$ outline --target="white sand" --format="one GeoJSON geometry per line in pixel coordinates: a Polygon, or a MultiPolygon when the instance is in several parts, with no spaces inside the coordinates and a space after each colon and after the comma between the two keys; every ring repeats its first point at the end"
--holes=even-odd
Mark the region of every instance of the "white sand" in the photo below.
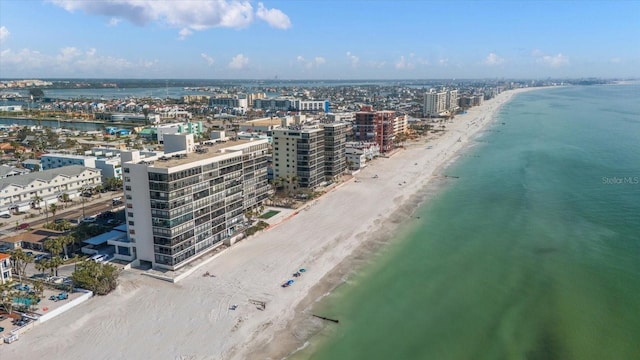
{"type": "Polygon", "coordinates": [[[472,136],[488,124],[497,110],[515,94],[524,90],[506,92],[446,124],[446,134],[426,143],[423,138],[390,157],[377,159],[356,176],[357,181],[349,181],[314,202],[311,206],[274,228],[236,244],[216,259],[179,283],[173,284],[150,278],[131,271],[123,273],[119,288],[108,296],[94,298],[71,311],[35,328],[10,345],[0,345],[0,359],[216,359],[279,358],[297,346],[294,342],[282,341],[282,334],[287,331],[295,315],[301,316],[300,306],[314,287],[315,298],[332,269],[352,255],[357,248],[383,231],[393,230],[395,221],[389,221],[391,215],[409,202],[438,172],[440,168],[471,140],[472,136]],[[266,310],[261,311],[250,303],[250,299],[266,301],[266,310]],[[301,267],[308,269],[301,278],[293,278],[291,274],[301,267]],[[279,287],[286,279],[295,279],[295,284],[287,288],[279,287]],[[228,309],[233,303],[238,305],[237,311],[228,309]],[[207,271],[216,277],[200,276],[207,271]]]}

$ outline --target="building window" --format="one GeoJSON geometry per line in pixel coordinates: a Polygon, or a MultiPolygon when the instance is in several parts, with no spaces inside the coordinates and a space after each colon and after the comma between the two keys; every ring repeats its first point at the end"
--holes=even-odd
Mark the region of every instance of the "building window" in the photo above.
{"type": "Polygon", "coordinates": [[[134,221],[128,221],[128,225],[134,226],[134,221]]]}
{"type": "Polygon", "coordinates": [[[127,216],[129,217],[133,217],[135,215],[131,212],[127,212],[127,216]]]}

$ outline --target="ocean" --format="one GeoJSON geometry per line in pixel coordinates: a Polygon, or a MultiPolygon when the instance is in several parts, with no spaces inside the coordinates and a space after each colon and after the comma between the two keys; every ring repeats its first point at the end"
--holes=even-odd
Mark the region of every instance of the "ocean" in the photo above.
{"type": "Polygon", "coordinates": [[[364,267],[313,308],[313,312],[341,321],[337,324],[328,324],[291,359],[416,359],[457,360],[480,359],[565,360],[640,359],[640,100],[640,84],[573,87],[540,90],[519,94],[501,110],[494,124],[445,172],[458,178],[449,181],[416,212],[421,222],[390,243],[364,267]]]}

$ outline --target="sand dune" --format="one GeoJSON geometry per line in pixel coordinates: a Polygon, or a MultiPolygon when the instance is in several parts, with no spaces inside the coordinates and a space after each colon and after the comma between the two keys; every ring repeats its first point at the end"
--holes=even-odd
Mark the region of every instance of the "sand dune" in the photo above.
{"type": "Polygon", "coordinates": [[[15,344],[0,346],[0,357],[8,359],[28,359],[44,357],[51,359],[215,359],[280,358],[296,348],[307,334],[292,326],[294,319],[304,316],[303,309],[342,279],[335,269],[346,261],[364,261],[354,251],[363,246],[373,246],[394,231],[405,216],[418,206],[415,195],[424,191],[426,183],[438,176],[442,165],[454,159],[459,150],[472,143],[473,136],[491,121],[495,112],[514,95],[524,90],[507,91],[447,123],[447,132],[427,143],[423,139],[412,143],[389,158],[379,158],[354,177],[359,181],[349,181],[317,200],[284,223],[232,246],[216,259],[179,283],[172,284],[150,278],[133,271],[123,272],[119,289],[109,296],[94,298],[75,309],[29,331],[15,344]],[[265,301],[267,309],[261,310],[249,300],[265,301]],[[293,278],[292,274],[301,267],[307,270],[300,278],[293,278]],[[295,283],[286,289],[280,286],[286,279],[295,279],[295,283]],[[203,277],[201,273],[208,272],[216,277],[203,277]],[[229,308],[234,304],[239,305],[235,311],[229,308]]]}

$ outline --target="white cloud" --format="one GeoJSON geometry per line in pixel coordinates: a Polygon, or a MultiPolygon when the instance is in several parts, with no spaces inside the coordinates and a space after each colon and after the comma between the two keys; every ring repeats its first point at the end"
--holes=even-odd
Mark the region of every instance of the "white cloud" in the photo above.
{"type": "Polygon", "coordinates": [[[99,55],[95,48],[84,50],[74,47],[61,48],[59,53],[51,55],[28,49],[15,50],[9,49],[3,50],[0,56],[0,68],[10,73],[29,75],[54,74],[61,77],[70,76],[85,76],[89,77],[102,76],[111,76],[115,74],[123,74],[138,75],[140,70],[152,68],[157,64],[157,60],[141,60],[137,62],[133,62],[126,59],[99,55]]]}
{"type": "Polygon", "coordinates": [[[10,34],[10,33],[6,27],[5,26],[1,26],[0,29],[0,43],[2,43],[8,39],[10,34]]]}
{"type": "Polygon", "coordinates": [[[249,58],[245,57],[243,54],[239,54],[232,58],[231,62],[228,64],[229,68],[234,69],[240,70],[244,69],[248,66],[249,62],[249,58]]]}
{"type": "Polygon", "coordinates": [[[442,58],[438,60],[438,64],[442,66],[447,66],[448,64],[448,59],[446,58],[442,58]]]}
{"type": "Polygon", "coordinates": [[[107,26],[112,27],[114,27],[118,25],[122,20],[122,19],[116,17],[112,17],[109,21],[107,26]]]}
{"type": "Polygon", "coordinates": [[[258,3],[258,8],[255,13],[250,1],[246,0],[182,0],[178,1],[160,0],[113,0],[91,1],[65,0],[47,0],[50,2],[70,12],[81,11],[91,15],[104,16],[126,20],[136,25],[143,26],[151,22],[159,22],[175,28],[195,30],[204,30],[215,27],[236,28],[244,28],[253,23],[256,17],[266,22],[273,27],[281,29],[287,29],[292,26],[288,16],[278,9],[266,9],[262,3],[258,3]]]}
{"type": "Polygon", "coordinates": [[[78,49],[74,47],[65,47],[60,50],[60,54],[56,57],[59,63],[67,63],[71,62],[76,58],[82,56],[82,52],[78,49]]]}
{"type": "Polygon", "coordinates": [[[401,70],[411,70],[415,69],[419,65],[429,65],[429,61],[417,56],[413,53],[409,53],[409,54],[406,58],[403,54],[395,63],[395,68],[401,70]]]}
{"type": "Polygon", "coordinates": [[[539,62],[543,63],[552,67],[559,67],[570,64],[569,63],[569,59],[565,56],[560,53],[554,56],[546,55],[538,59],[538,63],[539,62]]]}
{"type": "Polygon", "coordinates": [[[504,59],[496,54],[492,52],[487,56],[483,62],[486,65],[490,66],[499,65],[503,63],[504,63],[504,59]]]}
{"type": "Polygon", "coordinates": [[[271,26],[275,28],[282,29],[287,29],[291,27],[291,22],[288,16],[281,11],[277,9],[266,9],[261,1],[258,4],[258,9],[256,12],[256,16],[266,22],[271,26]]]}
{"type": "Polygon", "coordinates": [[[360,59],[349,51],[346,54],[346,55],[351,63],[351,64],[353,67],[357,67],[359,64],[360,59]]]}
{"type": "Polygon", "coordinates": [[[187,37],[194,33],[193,32],[187,28],[184,28],[179,31],[179,40],[183,40],[187,38],[185,37],[187,37]]]}
{"type": "Polygon", "coordinates": [[[536,63],[544,65],[551,67],[556,68],[564,66],[569,65],[569,58],[566,56],[560,53],[554,56],[545,54],[545,53],[538,49],[534,49],[531,53],[532,56],[536,58],[536,63]]]}
{"type": "Polygon", "coordinates": [[[311,60],[307,60],[301,55],[300,55],[296,57],[296,61],[301,65],[308,69],[310,69],[321,65],[325,63],[327,63],[326,62],[325,58],[318,56],[317,56],[311,60]]]}
{"type": "Polygon", "coordinates": [[[208,55],[204,53],[201,53],[201,57],[206,61],[209,66],[213,66],[215,62],[215,59],[208,55]]]}
{"type": "Polygon", "coordinates": [[[610,59],[610,63],[614,64],[618,64],[622,62],[622,59],[617,57],[610,59]]]}

